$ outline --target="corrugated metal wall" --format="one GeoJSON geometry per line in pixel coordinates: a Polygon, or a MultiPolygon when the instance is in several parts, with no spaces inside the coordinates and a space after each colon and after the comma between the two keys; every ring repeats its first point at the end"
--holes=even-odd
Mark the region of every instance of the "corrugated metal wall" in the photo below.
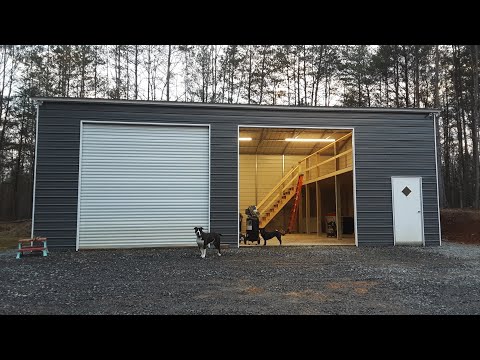
{"type": "Polygon", "coordinates": [[[423,177],[425,239],[427,245],[439,244],[439,226],[438,219],[433,119],[424,113],[349,111],[336,110],[316,111],[292,108],[271,108],[223,106],[213,107],[184,104],[180,106],[173,104],[108,104],[88,102],[57,102],[53,99],[43,102],[40,108],[38,135],[38,153],[34,227],[35,234],[48,236],[51,246],[75,246],[77,209],[78,167],[80,120],[166,123],[211,124],[211,204],[210,213],[212,229],[222,233],[225,242],[237,245],[238,215],[238,169],[238,125],[293,127],[355,127],[356,179],[357,201],[357,228],[359,245],[393,245],[393,225],[390,176],[414,175],[423,177]]]}

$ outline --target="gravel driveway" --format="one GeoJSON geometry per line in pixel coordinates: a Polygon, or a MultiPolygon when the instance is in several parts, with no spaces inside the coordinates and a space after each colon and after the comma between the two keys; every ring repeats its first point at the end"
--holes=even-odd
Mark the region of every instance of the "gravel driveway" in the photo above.
{"type": "Polygon", "coordinates": [[[264,246],[236,249],[224,249],[222,257],[217,257],[214,250],[208,250],[206,259],[200,259],[198,248],[67,251],[54,250],[46,257],[31,255],[18,260],[12,250],[0,253],[0,314],[480,314],[480,246],[443,242],[442,247],[367,247],[363,248],[326,246],[320,247],[292,247],[264,246]]]}

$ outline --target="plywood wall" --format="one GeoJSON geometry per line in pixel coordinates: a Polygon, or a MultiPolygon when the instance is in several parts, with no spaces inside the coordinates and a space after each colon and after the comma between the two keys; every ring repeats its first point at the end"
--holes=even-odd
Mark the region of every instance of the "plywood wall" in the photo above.
{"type": "Polygon", "coordinates": [[[242,229],[242,233],[245,233],[246,227],[246,217],[245,210],[248,206],[256,204],[256,190],[255,192],[256,185],[255,176],[256,172],[255,159],[255,155],[240,155],[239,163],[239,183],[240,181],[239,194],[240,197],[239,202],[239,213],[243,214],[242,229]]]}

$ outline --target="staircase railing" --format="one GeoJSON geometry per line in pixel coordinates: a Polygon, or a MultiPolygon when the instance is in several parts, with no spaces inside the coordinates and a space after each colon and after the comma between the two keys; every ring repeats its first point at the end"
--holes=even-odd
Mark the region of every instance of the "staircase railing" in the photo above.
{"type": "Polygon", "coordinates": [[[297,180],[300,173],[300,164],[291,169],[277,184],[260,202],[257,206],[257,210],[263,215],[274,203],[276,201],[283,196],[283,192],[296,184],[295,181],[297,180]]]}

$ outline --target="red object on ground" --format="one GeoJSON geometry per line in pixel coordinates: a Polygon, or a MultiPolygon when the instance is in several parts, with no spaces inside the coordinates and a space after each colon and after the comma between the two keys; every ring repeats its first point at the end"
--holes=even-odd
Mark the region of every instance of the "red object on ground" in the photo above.
{"type": "Polygon", "coordinates": [[[289,225],[286,233],[290,233],[292,231],[295,224],[295,221],[297,217],[298,211],[299,195],[300,195],[303,183],[303,174],[301,174],[298,179],[296,191],[294,200],[294,204],[292,208],[289,221],[289,225]]]}

